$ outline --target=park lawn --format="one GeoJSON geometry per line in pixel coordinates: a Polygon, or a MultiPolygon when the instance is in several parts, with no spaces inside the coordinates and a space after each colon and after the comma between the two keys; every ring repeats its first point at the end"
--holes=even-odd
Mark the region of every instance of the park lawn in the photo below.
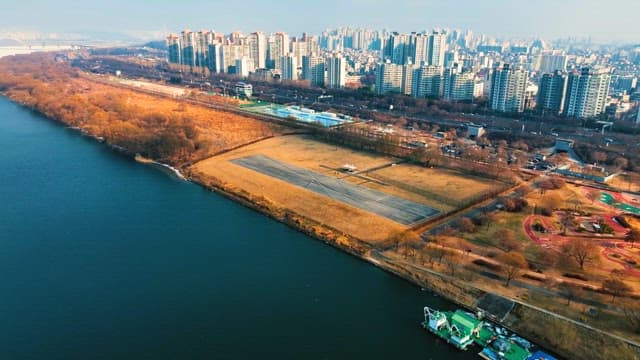
{"type": "Polygon", "coordinates": [[[516,239],[522,243],[523,249],[533,242],[525,235],[523,228],[523,220],[530,214],[526,208],[523,212],[517,213],[502,211],[495,212],[493,215],[493,219],[489,225],[480,226],[476,228],[476,232],[472,233],[467,233],[461,232],[460,236],[474,244],[482,246],[493,247],[498,245],[497,240],[494,235],[498,229],[507,229],[511,230],[515,233],[516,239]]]}
{"type": "Polygon", "coordinates": [[[378,170],[370,174],[374,178],[380,179],[381,181],[400,182],[425,193],[430,193],[450,199],[453,202],[462,202],[479,194],[498,189],[502,184],[495,180],[467,174],[458,171],[440,168],[431,168],[410,164],[401,164],[399,165],[378,170]]]}

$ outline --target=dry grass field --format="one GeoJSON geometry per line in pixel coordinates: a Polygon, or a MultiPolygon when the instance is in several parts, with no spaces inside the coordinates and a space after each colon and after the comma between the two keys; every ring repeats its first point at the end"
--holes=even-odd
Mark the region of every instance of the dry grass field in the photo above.
{"type": "Polygon", "coordinates": [[[452,170],[437,168],[429,168],[406,164],[401,164],[396,166],[383,169],[377,171],[370,176],[383,180],[392,179],[404,183],[412,187],[418,188],[424,191],[444,196],[454,201],[461,202],[478,194],[494,190],[500,185],[497,182],[489,179],[477,177],[452,170]]]}
{"type": "Polygon", "coordinates": [[[387,219],[317,194],[276,179],[234,164],[230,160],[258,154],[262,154],[281,161],[329,175],[335,172],[320,165],[340,167],[345,160],[365,166],[373,166],[382,164],[389,160],[334,147],[306,139],[302,136],[286,136],[266,140],[199,162],[192,167],[191,171],[215,178],[233,187],[264,198],[278,205],[292,210],[304,216],[366,241],[375,242],[384,240],[391,235],[406,229],[402,225],[387,219]]]}
{"type": "MultiPolygon", "coordinates": [[[[466,180],[461,173],[445,170],[420,168],[412,165],[401,165],[391,166],[397,159],[369,154],[331,145],[316,141],[306,136],[297,135],[278,137],[262,141],[197,163],[190,170],[195,173],[214,178],[229,186],[246,191],[254,196],[263,197],[282,207],[290,209],[313,220],[329,225],[338,230],[364,240],[374,242],[382,241],[407,227],[381,216],[354,207],[235,164],[230,161],[255,155],[263,155],[278,161],[377,190],[381,192],[418,203],[442,211],[452,210],[452,206],[430,198],[427,193],[438,190],[438,186],[443,186],[446,192],[452,192],[454,188],[465,188],[463,196],[470,196],[483,191],[497,185],[488,180],[472,178],[466,180]],[[412,187],[426,187],[425,193],[416,193],[400,187],[366,179],[379,171],[384,171],[385,177],[393,178],[398,182],[409,182],[412,187]],[[366,171],[361,177],[336,170],[346,163],[356,166],[359,171],[366,171]],[[367,171],[365,170],[384,166],[384,170],[367,171]],[[429,181],[429,176],[437,180],[433,183],[429,181]]],[[[456,201],[460,195],[456,194],[456,201]]]]}
{"type": "MultiPolygon", "coordinates": [[[[396,159],[356,151],[346,148],[339,147],[316,141],[306,136],[284,136],[282,137],[274,138],[244,147],[224,156],[225,159],[244,157],[257,154],[261,154],[301,167],[327,175],[335,174],[336,171],[331,169],[336,169],[347,163],[355,165],[360,170],[383,165],[394,161],[396,159]]],[[[337,177],[346,176],[343,173],[337,177]]]]}

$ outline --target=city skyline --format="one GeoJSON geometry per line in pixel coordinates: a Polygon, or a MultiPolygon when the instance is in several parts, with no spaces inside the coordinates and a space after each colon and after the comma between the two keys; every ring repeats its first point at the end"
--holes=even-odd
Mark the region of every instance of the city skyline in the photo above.
{"type": "Polygon", "coordinates": [[[306,32],[316,34],[326,29],[346,26],[404,32],[428,30],[437,27],[465,29],[501,38],[541,38],[549,40],[571,37],[590,38],[595,42],[640,42],[635,32],[627,31],[635,26],[633,17],[618,14],[640,11],[640,4],[630,0],[620,0],[605,2],[592,0],[582,1],[572,0],[560,3],[544,0],[532,4],[524,1],[493,1],[480,4],[476,1],[462,0],[456,3],[382,0],[374,3],[358,0],[347,2],[328,0],[320,3],[284,1],[268,3],[252,0],[236,3],[216,1],[186,0],[179,4],[182,9],[193,7],[199,10],[180,17],[173,2],[144,0],[131,2],[121,0],[84,2],[61,0],[53,4],[40,0],[27,0],[3,5],[1,9],[3,28],[22,31],[55,32],[119,32],[123,33],[148,32],[173,32],[183,28],[210,29],[227,33],[237,30],[249,33],[258,30],[266,32],[285,31],[292,34],[306,32]]]}

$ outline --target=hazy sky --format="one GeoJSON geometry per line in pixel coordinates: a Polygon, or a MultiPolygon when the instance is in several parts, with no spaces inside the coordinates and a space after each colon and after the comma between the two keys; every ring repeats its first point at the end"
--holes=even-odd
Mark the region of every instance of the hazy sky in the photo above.
{"type": "Polygon", "coordinates": [[[178,31],[184,28],[199,29],[213,29],[220,32],[261,30],[267,32],[282,30],[294,35],[303,32],[318,33],[326,28],[346,26],[396,30],[403,32],[426,30],[435,27],[468,28],[480,33],[498,36],[541,37],[548,39],[570,36],[591,36],[596,40],[620,40],[640,43],[640,0],[453,0],[316,0],[312,1],[272,0],[108,0],[0,0],[0,29],[20,29],[46,32],[105,31],[110,32],[155,30],[178,31]]]}

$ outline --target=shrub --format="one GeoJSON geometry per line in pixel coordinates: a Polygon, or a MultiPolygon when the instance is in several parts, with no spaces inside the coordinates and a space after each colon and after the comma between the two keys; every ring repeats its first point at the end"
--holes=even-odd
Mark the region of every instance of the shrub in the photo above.
{"type": "Polygon", "coordinates": [[[570,273],[565,273],[561,276],[565,277],[585,281],[589,281],[589,279],[584,276],[580,274],[570,273]]]}
{"type": "Polygon", "coordinates": [[[506,198],[501,201],[501,203],[504,207],[506,211],[513,212],[519,212],[521,211],[528,206],[528,203],[526,199],[522,198],[506,198]]]}
{"type": "Polygon", "coordinates": [[[544,216],[549,217],[553,215],[553,211],[550,209],[545,207],[541,207],[540,210],[540,214],[544,216]]]}
{"type": "Polygon", "coordinates": [[[488,262],[485,260],[481,259],[477,259],[473,261],[473,263],[479,266],[484,267],[490,269],[494,271],[500,271],[502,266],[488,262]]]}
{"type": "Polygon", "coordinates": [[[546,280],[545,278],[528,273],[527,273],[522,276],[525,278],[539,282],[542,282],[546,280]]]}

